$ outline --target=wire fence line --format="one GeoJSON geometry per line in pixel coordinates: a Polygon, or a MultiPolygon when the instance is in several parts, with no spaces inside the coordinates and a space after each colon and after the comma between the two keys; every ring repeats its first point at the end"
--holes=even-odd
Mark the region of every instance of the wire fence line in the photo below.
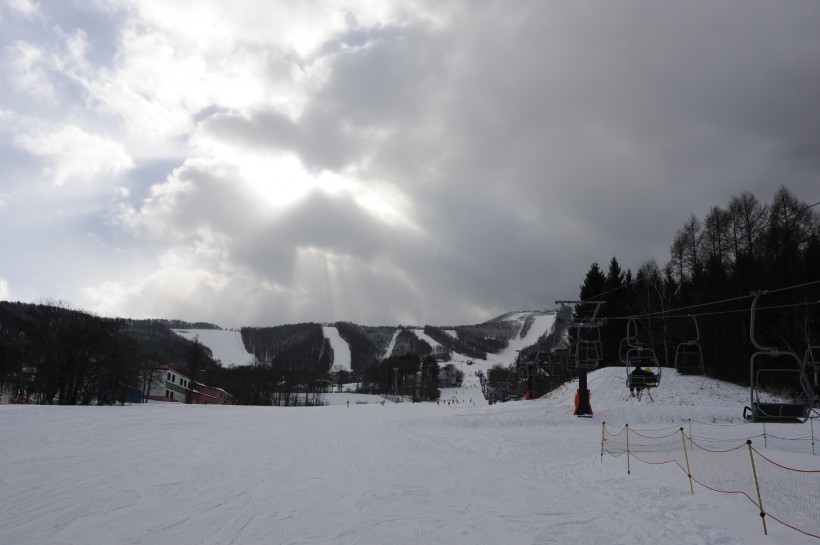
{"type": "Polygon", "coordinates": [[[675,464],[688,476],[692,495],[696,483],[710,490],[723,493],[742,494],[758,507],[764,531],[767,534],[766,521],[767,517],[809,536],[820,538],[820,471],[794,469],[776,463],[753,447],[751,439],[745,439],[743,443],[726,449],[707,448],[682,427],[637,431],[626,425],[620,428],[608,427],[604,421],[602,426],[601,447],[601,463],[605,453],[615,457],[626,456],[627,472],[631,474],[631,464],[635,461],[647,464],[675,464]]]}
{"type": "MultiPolygon", "coordinates": [[[[747,440],[751,439],[757,444],[763,443],[765,448],[816,455],[820,454],[820,448],[819,439],[820,429],[815,430],[814,418],[810,418],[807,422],[802,424],[784,423],[715,423],[703,422],[691,419],[683,424],[688,436],[697,441],[702,445],[707,445],[715,449],[726,449],[745,444],[747,440]]],[[[655,435],[677,432],[681,425],[675,425],[652,429],[643,429],[640,433],[655,435]]]]}

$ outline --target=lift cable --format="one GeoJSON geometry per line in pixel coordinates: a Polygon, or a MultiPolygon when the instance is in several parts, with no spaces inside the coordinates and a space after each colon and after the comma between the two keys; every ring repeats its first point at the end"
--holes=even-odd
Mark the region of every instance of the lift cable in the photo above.
{"type": "MultiPolygon", "coordinates": [[[[669,315],[683,311],[742,300],[754,297],[754,292],[752,294],[698,304],[672,309],[631,316],[627,316],[607,317],[606,320],[621,320],[633,318],[645,318],[658,316],[669,315]]],[[[771,294],[789,290],[802,288],[820,283],[820,279],[792,286],[770,290],[763,290],[764,293],[771,294]]],[[[789,308],[811,304],[816,304],[815,300],[803,303],[777,306],[769,306],[764,309],[789,308]]],[[[748,308],[744,310],[737,310],[716,312],[710,314],[715,314],[739,312],[748,312],[748,308]]],[[[707,315],[705,312],[699,315],[707,315]]]]}

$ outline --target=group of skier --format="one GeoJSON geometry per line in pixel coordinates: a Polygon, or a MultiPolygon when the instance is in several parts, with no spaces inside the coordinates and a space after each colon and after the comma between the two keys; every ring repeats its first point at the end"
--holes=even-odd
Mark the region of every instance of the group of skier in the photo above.
{"type": "Polygon", "coordinates": [[[637,365],[636,365],[630,374],[630,378],[629,382],[630,388],[630,396],[635,397],[640,400],[645,388],[649,393],[649,388],[657,385],[655,381],[656,375],[648,368],[644,369],[637,365]]]}

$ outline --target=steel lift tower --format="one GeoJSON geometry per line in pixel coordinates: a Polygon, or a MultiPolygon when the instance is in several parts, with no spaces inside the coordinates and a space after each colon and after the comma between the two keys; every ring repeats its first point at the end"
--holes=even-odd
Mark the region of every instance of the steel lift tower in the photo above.
{"type": "Polygon", "coordinates": [[[589,417],[593,414],[590,402],[590,395],[587,383],[587,372],[596,369],[602,358],[602,346],[600,334],[600,328],[604,323],[598,316],[601,307],[606,301],[556,301],[555,303],[562,306],[575,305],[575,311],[569,327],[576,330],[575,341],[575,362],[579,380],[579,386],[576,394],[575,415],[589,417]],[[581,313],[584,306],[594,305],[590,312],[581,313]]]}

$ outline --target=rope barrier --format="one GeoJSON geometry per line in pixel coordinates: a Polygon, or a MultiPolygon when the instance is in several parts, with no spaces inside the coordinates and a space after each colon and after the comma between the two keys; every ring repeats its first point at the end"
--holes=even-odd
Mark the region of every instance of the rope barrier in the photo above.
{"type": "Polygon", "coordinates": [[[758,507],[764,532],[768,533],[766,525],[767,517],[808,536],[820,538],[820,471],[794,469],[775,462],[753,447],[751,439],[747,439],[741,444],[723,450],[706,448],[680,427],[677,433],[660,437],[646,436],[646,430],[639,432],[626,425],[615,433],[610,433],[605,422],[602,425],[602,464],[604,452],[614,457],[627,456],[627,472],[631,475],[631,458],[652,465],[672,463],[676,465],[688,476],[691,493],[694,494],[694,483],[716,492],[743,495],[758,507]]]}
{"type": "MultiPolygon", "coordinates": [[[[761,439],[766,448],[796,452],[817,454],[817,436],[814,429],[814,423],[811,418],[805,424],[782,423],[713,423],[689,419],[684,425],[688,428],[687,438],[704,444],[721,445],[729,448],[745,443],[748,439],[756,440],[761,439]]],[[[670,426],[670,427],[647,429],[640,432],[630,429],[630,433],[639,433],[649,437],[658,437],[650,434],[657,434],[665,432],[676,433],[680,426],[670,426]]],[[[623,433],[624,428],[618,428],[608,425],[606,430],[620,429],[623,433]]]]}

